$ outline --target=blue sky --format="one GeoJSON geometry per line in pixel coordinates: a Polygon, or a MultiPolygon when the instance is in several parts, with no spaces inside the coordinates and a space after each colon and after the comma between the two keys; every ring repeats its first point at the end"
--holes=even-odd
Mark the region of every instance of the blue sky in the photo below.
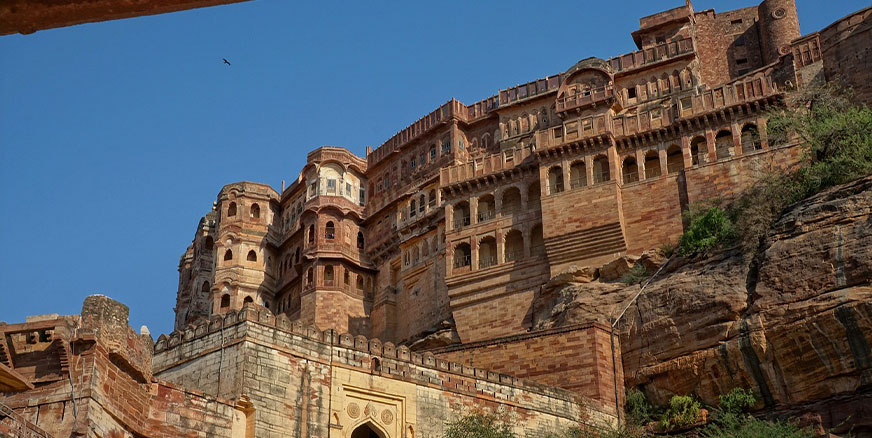
{"type": "MultiPolygon", "coordinates": [[[[179,257],[191,240],[199,218],[208,211],[222,185],[243,179],[267,183],[276,188],[297,176],[307,152],[321,145],[345,146],[362,156],[367,145],[376,147],[400,129],[453,97],[470,104],[504,88],[558,72],[589,56],[609,57],[634,50],[630,32],[637,28],[640,17],[680,5],[684,1],[561,2],[397,2],[305,2],[258,0],[246,3],[0,37],[0,279],[0,321],[21,322],[28,315],[48,313],[77,314],[86,295],[101,292],[130,306],[133,327],[147,324],[154,335],[172,330],[179,257]]],[[[867,1],[797,0],[803,34],[816,31],[848,13],[869,5],[867,1]]],[[[695,9],[727,10],[753,5],[755,1],[695,1],[695,9]]]]}

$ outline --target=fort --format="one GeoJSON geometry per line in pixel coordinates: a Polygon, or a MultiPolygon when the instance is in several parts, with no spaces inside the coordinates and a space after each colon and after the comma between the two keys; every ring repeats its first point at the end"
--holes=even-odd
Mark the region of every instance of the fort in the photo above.
{"type": "Polygon", "coordinates": [[[587,58],[556,74],[499,91],[470,105],[451,99],[360,157],[341,147],[324,146],[312,151],[296,179],[280,189],[247,180],[222,187],[212,210],[199,220],[193,240],[180,259],[174,333],[154,339],[127,327],[127,307],[100,295],[87,298],[80,316],[39,316],[19,324],[0,324],[0,433],[24,436],[438,437],[453,413],[473,408],[504,410],[519,420],[519,432],[531,436],[580,422],[616,422],[622,414],[624,371],[619,343],[611,330],[616,315],[604,315],[579,324],[537,330],[531,320],[543,286],[556,277],[603,266],[677,241],[683,230],[682,211],[695,202],[739,193],[773,168],[791,166],[802,157],[796,142],[770,143],[765,115],[789,89],[840,77],[866,102],[872,101],[872,7],[860,10],[820,31],[801,35],[794,0],[765,0],[757,6],[724,12],[696,11],[690,3],[643,18],[632,36],[638,50],[608,59],[587,58]]]}

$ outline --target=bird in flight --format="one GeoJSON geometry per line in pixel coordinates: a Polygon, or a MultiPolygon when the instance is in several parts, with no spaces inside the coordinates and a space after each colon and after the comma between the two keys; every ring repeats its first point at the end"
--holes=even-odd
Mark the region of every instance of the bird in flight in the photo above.
{"type": "Polygon", "coordinates": [[[226,58],[222,58],[224,63],[228,65],[229,66],[231,66],[231,64],[226,58]]]}

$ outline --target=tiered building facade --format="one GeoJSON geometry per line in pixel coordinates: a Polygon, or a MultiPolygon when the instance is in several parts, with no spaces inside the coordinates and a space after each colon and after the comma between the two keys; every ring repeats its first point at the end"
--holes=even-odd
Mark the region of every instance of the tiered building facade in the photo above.
{"type": "Polygon", "coordinates": [[[266,185],[242,181],[222,188],[214,210],[201,220],[195,239],[181,260],[176,323],[178,330],[195,319],[239,309],[249,300],[304,323],[398,342],[411,341],[453,319],[462,342],[474,341],[527,331],[527,317],[539,286],[570,265],[597,266],[623,254],[635,254],[676,240],[682,231],[681,210],[694,201],[726,195],[751,183],[769,163],[786,163],[796,153],[790,146],[769,144],[764,113],[786,90],[823,76],[820,35],[802,37],[793,0],[765,0],[758,6],[720,13],[693,10],[691,3],[641,19],[633,38],[639,50],[605,60],[588,57],[564,72],[504,90],[470,106],[452,99],[360,158],[342,147],[322,147],[310,153],[298,178],[280,193],[266,185]]]}

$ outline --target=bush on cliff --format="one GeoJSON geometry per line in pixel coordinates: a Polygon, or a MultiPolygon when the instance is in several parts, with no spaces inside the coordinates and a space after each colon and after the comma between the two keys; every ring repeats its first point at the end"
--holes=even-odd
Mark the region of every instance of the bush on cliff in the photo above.
{"type": "Polygon", "coordinates": [[[679,254],[686,256],[709,251],[732,239],[735,235],[734,227],[732,222],[725,211],[717,206],[702,204],[694,204],[684,213],[688,225],[679,242],[679,254]]]}
{"type": "Polygon", "coordinates": [[[776,146],[799,140],[805,156],[800,166],[794,169],[773,170],[764,175],[756,184],[743,192],[724,210],[709,206],[706,210],[694,205],[685,213],[688,227],[681,239],[680,252],[686,256],[707,251],[727,243],[732,243],[735,236],[744,253],[749,257],[756,253],[772,225],[789,206],[830,187],[872,174],[872,111],[867,106],[854,103],[851,92],[831,82],[807,87],[787,94],[783,106],[768,115],[769,145],[776,146]]]}
{"type": "Polygon", "coordinates": [[[757,400],[757,396],[753,391],[734,388],[731,392],[719,396],[720,404],[714,415],[714,421],[705,427],[700,434],[704,438],[811,438],[815,434],[810,430],[800,428],[793,424],[779,421],[770,421],[758,419],[747,413],[753,407],[757,400]]]}
{"type": "Polygon", "coordinates": [[[700,412],[701,407],[699,402],[695,400],[690,396],[683,396],[675,395],[670,399],[669,406],[661,421],[661,426],[667,430],[690,426],[696,422],[700,412]]]}

